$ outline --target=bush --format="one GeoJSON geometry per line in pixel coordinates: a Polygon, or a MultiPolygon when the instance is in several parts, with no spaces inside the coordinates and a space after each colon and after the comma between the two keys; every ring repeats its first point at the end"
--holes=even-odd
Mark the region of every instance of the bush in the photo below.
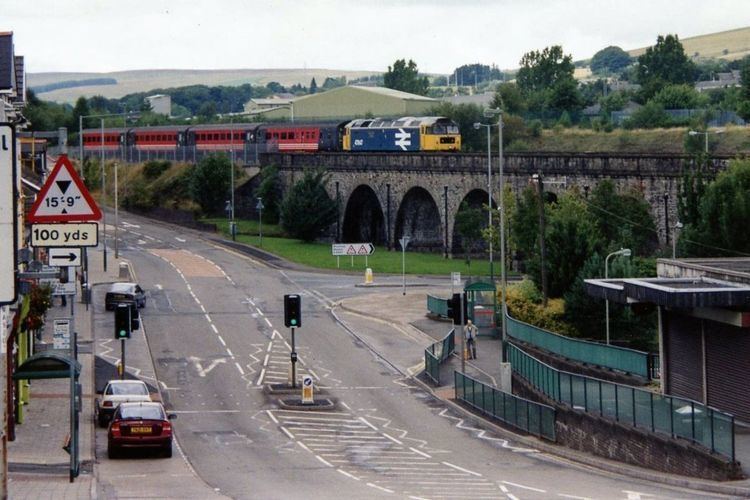
{"type": "Polygon", "coordinates": [[[530,133],[532,137],[537,138],[541,137],[542,133],[543,125],[542,121],[538,119],[534,119],[536,120],[532,120],[529,126],[530,133]]]}
{"type": "Polygon", "coordinates": [[[291,187],[281,206],[281,223],[283,227],[292,237],[309,242],[321,235],[323,231],[336,221],[337,213],[337,207],[336,202],[330,199],[325,188],[328,179],[323,171],[314,172],[307,169],[299,181],[291,187]]]}
{"type": "Polygon", "coordinates": [[[145,178],[153,180],[160,176],[171,167],[171,162],[164,160],[152,160],[146,162],[143,167],[143,174],[145,178]]]}
{"type": "MultiPolygon", "coordinates": [[[[508,291],[507,305],[509,313],[514,319],[560,334],[573,335],[577,332],[563,320],[564,310],[564,301],[560,299],[550,299],[546,308],[541,304],[541,295],[533,293],[534,285],[530,280],[524,280],[519,284],[509,286],[508,291]]],[[[498,297],[498,303],[502,296],[500,291],[498,297]]]]}

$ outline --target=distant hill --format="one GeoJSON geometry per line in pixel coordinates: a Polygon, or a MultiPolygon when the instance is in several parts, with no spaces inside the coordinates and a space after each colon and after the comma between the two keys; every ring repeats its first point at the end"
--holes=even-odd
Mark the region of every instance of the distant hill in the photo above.
{"type": "Polygon", "coordinates": [[[131,93],[144,92],[159,88],[166,88],[202,84],[210,86],[237,86],[247,83],[264,86],[271,81],[275,81],[285,86],[289,86],[299,83],[304,86],[308,86],[313,76],[320,87],[323,83],[326,77],[335,77],[346,76],[348,80],[376,74],[378,71],[364,71],[317,69],[237,69],[233,70],[139,70],[103,73],[77,73],[69,72],[31,73],[27,74],[27,83],[29,87],[43,87],[70,81],[83,82],[90,79],[108,79],[103,81],[115,80],[117,84],[79,86],[64,88],[59,88],[38,94],[41,98],[51,101],[73,103],[81,95],[88,97],[99,95],[109,98],[118,98],[131,93]]]}
{"type": "MultiPolygon", "coordinates": [[[[686,52],[689,57],[711,58],[719,58],[732,60],[741,58],[750,54],[750,27],[746,27],[732,30],[708,34],[685,38],[679,38],[686,52]]],[[[628,51],[629,55],[636,57],[640,56],[646,51],[646,47],[628,51]]],[[[667,30],[664,35],[669,34],[667,30]]]]}

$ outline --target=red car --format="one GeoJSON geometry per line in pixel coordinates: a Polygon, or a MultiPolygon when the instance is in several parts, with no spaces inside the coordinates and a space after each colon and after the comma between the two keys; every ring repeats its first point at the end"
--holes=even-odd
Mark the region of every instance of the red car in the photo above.
{"type": "Polygon", "coordinates": [[[108,458],[116,458],[124,449],[134,449],[138,448],[153,449],[160,451],[161,455],[168,458],[172,456],[172,442],[173,436],[171,420],[177,417],[173,414],[167,415],[161,403],[155,402],[126,402],[119,405],[112,418],[108,432],[108,458]]]}

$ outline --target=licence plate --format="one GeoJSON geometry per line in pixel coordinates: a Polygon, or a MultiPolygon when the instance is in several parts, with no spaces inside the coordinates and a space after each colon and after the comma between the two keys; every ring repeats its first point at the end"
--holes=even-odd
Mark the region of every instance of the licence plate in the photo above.
{"type": "Polygon", "coordinates": [[[152,429],[150,426],[133,426],[135,427],[130,427],[130,433],[133,434],[147,434],[151,433],[152,429]]]}

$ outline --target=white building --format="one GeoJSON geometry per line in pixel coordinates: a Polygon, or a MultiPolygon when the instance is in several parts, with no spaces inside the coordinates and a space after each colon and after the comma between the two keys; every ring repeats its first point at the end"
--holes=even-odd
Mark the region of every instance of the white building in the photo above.
{"type": "Polygon", "coordinates": [[[154,113],[162,114],[167,116],[171,116],[171,96],[160,94],[145,97],[146,102],[150,105],[151,108],[154,113]]]}

